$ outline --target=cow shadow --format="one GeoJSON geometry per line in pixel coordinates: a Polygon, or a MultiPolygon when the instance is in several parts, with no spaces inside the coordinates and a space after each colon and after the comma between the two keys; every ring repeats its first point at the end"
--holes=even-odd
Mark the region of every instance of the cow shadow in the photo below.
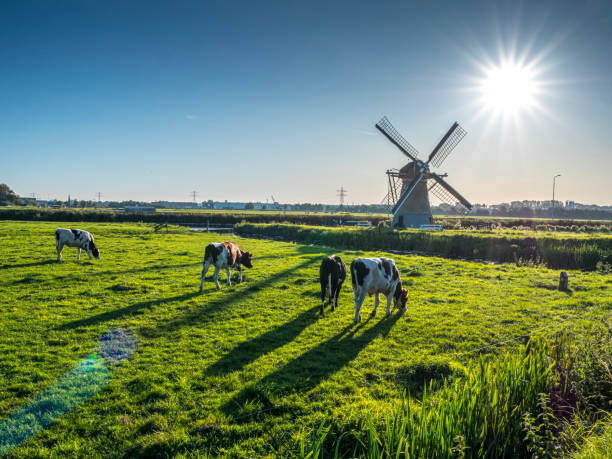
{"type": "MultiPolygon", "coordinates": [[[[240,288],[228,294],[224,294],[220,297],[193,309],[161,326],[151,329],[143,329],[149,337],[159,336],[164,333],[175,330],[184,326],[199,322],[212,320],[215,313],[237,301],[253,295],[262,289],[282,280],[294,271],[304,268],[314,261],[308,260],[270,276],[245,288],[240,288]]],[[[86,318],[76,320],[60,325],[54,329],[65,330],[93,325],[117,319],[136,313],[141,310],[163,303],[178,303],[201,295],[197,290],[183,294],[165,298],[161,298],[135,303],[129,306],[105,312],[86,318]]]]}
{"type": "MultiPolygon", "coordinates": [[[[37,275],[28,276],[25,278],[12,281],[12,284],[40,282],[59,281],[87,281],[87,276],[91,274],[97,277],[115,275],[133,274],[141,272],[156,271],[161,271],[186,267],[193,267],[201,265],[201,262],[193,262],[171,265],[165,265],[159,264],[147,266],[140,268],[136,268],[124,270],[89,271],[74,271],[70,274],[54,276],[51,279],[37,275]]],[[[79,262],[79,265],[94,266],[97,264],[90,261],[79,262]]],[[[54,260],[49,263],[56,263],[54,260]]]]}
{"type": "Polygon", "coordinates": [[[0,270],[11,269],[23,268],[28,267],[41,266],[45,265],[54,264],[58,262],[54,259],[52,260],[50,259],[46,260],[44,260],[35,262],[16,264],[10,264],[0,265],[0,270]]]}
{"type": "Polygon", "coordinates": [[[319,307],[317,306],[303,312],[288,322],[253,339],[244,342],[235,347],[233,350],[204,370],[204,374],[217,376],[230,373],[240,369],[264,355],[292,341],[306,328],[317,321],[318,317],[317,312],[319,307]]]}
{"type": "Polygon", "coordinates": [[[291,392],[304,393],[317,386],[325,379],[340,370],[353,360],[378,336],[387,336],[391,329],[404,313],[400,311],[390,317],[382,319],[373,326],[366,328],[371,319],[366,320],[356,327],[349,325],[332,337],[304,353],[277,370],[267,375],[254,385],[246,387],[221,407],[223,413],[236,419],[244,412],[244,407],[254,402],[268,406],[272,406],[268,393],[277,396],[291,392]],[[366,329],[361,335],[355,336],[361,329],[366,329]]]}
{"type": "MultiPolygon", "coordinates": [[[[239,284],[241,287],[231,292],[206,303],[189,311],[165,324],[152,329],[147,332],[149,336],[156,336],[175,331],[185,326],[189,326],[195,323],[205,323],[215,320],[215,315],[220,311],[232,304],[250,297],[256,294],[260,291],[278,282],[285,280],[291,273],[306,268],[318,260],[316,259],[308,259],[292,267],[271,275],[257,282],[239,284]]],[[[205,290],[204,294],[208,294],[205,290]]]]}
{"type": "Polygon", "coordinates": [[[57,330],[66,330],[93,325],[104,322],[109,321],[133,314],[143,309],[149,308],[164,303],[181,302],[192,298],[199,295],[195,292],[188,293],[171,297],[163,298],[135,303],[129,306],[122,308],[109,311],[85,318],[69,322],[56,327],[57,330]]]}

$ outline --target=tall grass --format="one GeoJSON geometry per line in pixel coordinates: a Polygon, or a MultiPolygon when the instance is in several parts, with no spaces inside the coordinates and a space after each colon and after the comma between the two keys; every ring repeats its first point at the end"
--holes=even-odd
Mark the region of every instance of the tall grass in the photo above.
{"type": "MultiPolygon", "coordinates": [[[[549,395],[563,378],[563,360],[567,336],[564,332],[556,341],[536,339],[521,347],[515,352],[502,354],[491,360],[481,358],[469,362],[464,377],[444,386],[438,391],[425,390],[420,401],[415,401],[405,396],[392,412],[382,416],[366,415],[359,428],[343,438],[334,439],[319,433],[329,431],[325,424],[319,426],[307,450],[303,448],[304,440],[298,456],[303,457],[326,450],[334,457],[354,456],[367,458],[418,457],[439,458],[462,457],[528,457],[539,451],[540,455],[553,447],[553,437],[556,427],[552,420],[549,395]]],[[[569,391],[569,387],[562,387],[561,396],[569,391]]]]}
{"type": "Polygon", "coordinates": [[[453,258],[484,259],[501,262],[513,262],[516,253],[517,258],[530,264],[544,264],[551,268],[595,270],[598,262],[612,264],[612,236],[601,236],[564,238],[553,235],[540,235],[533,237],[527,235],[536,235],[532,233],[489,233],[446,231],[441,233],[412,230],[397,231],[386,228],[332,228],[287,224],[264,224],[242,223],[234,226],[235,233],[247,236],[260,236],[301,243],[325,245],[343,249],[364,250],[391,250],[420,252],[453,258]]]}

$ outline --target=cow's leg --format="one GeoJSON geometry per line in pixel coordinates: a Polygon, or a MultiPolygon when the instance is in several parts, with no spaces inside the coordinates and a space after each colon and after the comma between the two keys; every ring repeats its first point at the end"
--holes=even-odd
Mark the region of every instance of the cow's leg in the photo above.
{"type": "Polygon", "coordinates": [[[59,242],[57,244],[56,242],[57,256],[57,261],[61,261],[62,259],[61,253],[63,248],[63,244],[59,242]]]}
{"type": "Polygon", "coordinates": [[[387,302],[386,307],[386,315],[388,318],[391,314],[391,304],[393,300],[393,292],[386,297],[387,302]]]}
{"type": "Polygon", "coordinates": [[[328,285],[327,287],[328,278],[324,276],[320,278],[321,292],[321,299],[320,314],[323,315],[324,313],[324,302],[327,290],[328,285]]]}
{"type": "Polygon", "coordinates": [[[77,260],[80,260],[81,248],[79,247],[77,247],[77,260]]]}
{"type": "Polygon", "coordinates": [[[336,280],[332,280],[330,289],[331,290],[329,300],[331,306],[331,310],[334,311],[335,309],[335,298],[337,285],[335,281],[336,280]]]}
{"type": "Polygon", "coordinates": [[[231,286],[231,281],[230,279],[231,275],[230,268],[228,267],[226,268],[227,284],[229,286],[231,286]]]}
{"type": "Polygon", "coordinates": [[[220,269],[218,266],[215,266],[215,270],[213,276],[214,281],[218,290],[220,290],[220,286],[218,281],[218,277],[220,269]]]}
{"type": "Polygon", "coordinates": [[[92,257],[88,244],[86,248],[87,249],[85,249],[89,259],[92,259],[92,257]]]}
{"type": "Polygon", "coordinates": [[[365,293],[358,295],[355,291],[355,298],[356,296],[355,305],[355,312],[354,323],[357,324],[361,319],[360,310],[366,296],[366,292],[363,292],[365,293]]]}
{"type": "Polygon", "coordinates": [[[201,276],[200,292],[201,294],[203,290],[203,286],[205,279],[206,274],[210,266],[210,259],[208,259],[204,261],[201,276]]]}
{"type": "Polygon", "coordinates": [[[243,279],[242,274],[242,267],[239,263],[237,266],[239,278],[238,281],[238,283],[242,283],[243,279]]]}
{"type": "Polygon", "coordinates": [[[377,316],[376,315],[378,306],[380,301],[378,292],[376,292],[374,296],[375,296],[374,307],[373,312],[372,310],[371,317],[377,316]]]}
{"type": "Polygon", "coordinates": [[[339,281],[339,282],[336,289],[335,294],[334,300],[335,306],[332,307],[332,311],[336,309],[334,308],[338,306],[338,302],[339,294],[343,284],[343,281],[339,281]]]}

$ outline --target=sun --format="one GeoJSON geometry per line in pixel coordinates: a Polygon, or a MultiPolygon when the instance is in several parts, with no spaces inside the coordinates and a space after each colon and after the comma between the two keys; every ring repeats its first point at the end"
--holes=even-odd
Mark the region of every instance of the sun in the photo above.
{"type": "Polygon", "coordinates": [[[537,82],[534,71],[530,67],[512,62],[506,62],[496,66],[492,66],[485,70],[484,78],[481,81],[480,90],[485,108],[501,114],[511,115],[515,115],[520,111],[524,109],[529,109],[534,105],[537,91],[537,82]]]}

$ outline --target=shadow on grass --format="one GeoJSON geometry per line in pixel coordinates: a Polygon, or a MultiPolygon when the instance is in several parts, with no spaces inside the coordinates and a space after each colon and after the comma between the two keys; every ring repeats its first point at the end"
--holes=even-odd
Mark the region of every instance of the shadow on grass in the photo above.
{"type": "MultiPolygon", "coordinates": [[[[317,259],[307,260],[291,268],[284,270],[246,288],[240,289],[222,297],[208,302],[169,322],[167,324],[149,331],[148,336],[159,336],[161,333],[174,330],[186,325],[201,321],[204,314],[209,314],[228,306],[235,301],[243,299],[274,283],[283,279],[293,271],[301,269],[317,260],[317,259]]],[[[65,330],[88,326],[120,318],[137,312],[143,309],[164,303],[178,303],[201,295],[197,290],[179,295],[140,302],[122,308],[109,311],[86,318],[72,321],[55,328],[59,330],[65,330]]],[[[195,282],[193,288],[197,288],[195,282]]]]}
{"type": "MultiPolygon", "coordinates": [[[[184,326],[188,326],[195,323],[206,322],[213,320],[215,313],[238,301],[241,301],[276,283],[284,280],[292,273],[319,261],[319,257],[313,257],[296,265],[271,275],[260,281],[253,283],[245,284],[241,284],[239,289],[221,297],[214,299],[187,312],[164,325],[151,329],[147,336],[154,337],[164,333],[174,331],[184,326]]],[[[209,292],[205,291],[204,296],[209,292]]]]}
{"type": "Polygon", "coordinates": [[[223,375],[240,369],[244,366],[254,361],[261,356],[270,352],[292,341],[306,328],[317,321],[319,317],[317,313],[319,305],[303,312],[288,322],[255,338],[242,343],[237,346],[230,352],[213,364],[208,367],[204,372],[205,375],[223,375]]]}
{"type": "Polygon", "coordinates": [[[140,310],[164,303],[181,302],[199,295],[195,292],[191,292],[180,295],[136,303],[126,307],[105,312],[90,317],[69,322],[55,328],[61,330],[65,330],[88,326],[120,318],[134,313],[140,310]]]}
{"type": "Polygon", "coordinates": [[[365,329],[370,320],[366,320],[356,327],[348,326],[331,338],[304,353],[281,368],[267,375],[253,386],[246,387],[220,408],[227,415],[236,418],[245,419],[249,416],[244,416],[244,409],[254,402],[265,407],[271,404],[268,394],[280,395],[287,392],[299,392],[303,393],[315,387],[323,380],[340,370],[350,362],[378,336],[386,336],[403,313],[399,312],[388,318],[384,318],[369,328],[365,329]],[[358,336],[354,336],[362,329],[366,330],[358,336]]]}
{"type": "Polygon", "coordinates": [[[16,264],[12,264],[0,265],[0,270],[10,269],[14,269],[28,267],[40,266],[57,263],[56,259],[51,260],[47,259],[49,260],[46,260],[35,262],[16,264]]]}

